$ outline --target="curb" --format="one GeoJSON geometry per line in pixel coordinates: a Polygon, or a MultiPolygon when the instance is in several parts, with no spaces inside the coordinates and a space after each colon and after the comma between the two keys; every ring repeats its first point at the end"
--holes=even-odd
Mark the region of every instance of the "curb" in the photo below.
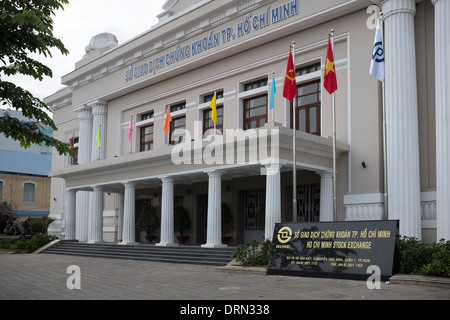
{"type": "Polygon", "coordinates": [[[59,239],[57,239],[40,248],[33,252],[31,253],[34,254],[38,254],[57,244],[61,242],[61,240],[59,239]]]}
{"type": "Polygon", "coordinates": [[[441,288],[450,289],[450,278],[438,277],[434,277],[415,275],[398,274],[392,276],[389,280],[389,284],[411,285],[415,285],[441,288]]]}
{"type": "Polygon", "coordinates": [[[264,276],[268,274],[267,268],[261,267],[245,267],[239,264],[234,260],[224,267],[216,267],[216,270],[220,272],[227,273],[252,274],[255,275],[264,275],[264,276]]]}

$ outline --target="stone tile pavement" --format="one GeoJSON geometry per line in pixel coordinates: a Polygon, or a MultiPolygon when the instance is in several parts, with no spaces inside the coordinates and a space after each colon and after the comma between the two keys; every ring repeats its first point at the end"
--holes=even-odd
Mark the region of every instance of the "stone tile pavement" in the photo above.
{"type": "Polygon", "coordinates": [[[277,276],[238,274],[218,272],[215,267],[195,265],[187,265],[121,260],[40,254],[0,254],[0,300],[178,300],[187,301],[218,300],[234,301],[245,300],[387,300],[450,300],[450,289],[442,288],[382,283],[380,290],[369,290],[364,281],[277,276]],[[68,267],[76,264],[80,269],[80,289],[68,289],[67,282],[71,274],[67,274],[68,267]]]}

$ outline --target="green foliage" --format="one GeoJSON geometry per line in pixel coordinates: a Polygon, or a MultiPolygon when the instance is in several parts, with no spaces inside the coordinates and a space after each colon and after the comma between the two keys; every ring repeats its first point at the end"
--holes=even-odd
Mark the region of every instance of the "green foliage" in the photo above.
{"type": "Polygon", "coordinates": [[[23,237],[17,240],[13,238],[0,239],[0,249],[15,252],[22,252],[31,253],[40,248],[53,241],[57,239],[57,237],[44,234],[33,235],[30,239],[23,237]]]}
{"type": "Polygon", "coordinates": [[[270,241],[265,241],[261,246],[257,241],[253,240],[248,244],[241,245],[237,247],[236,251],[232,254],[232,258],[236,260],[236,261],[244,266],[267,266],[269,262],[271,249],[272,245],[270,241]]]}
{"type": "Polygon", "coordinates": [[[438,243],[431,245],[427,245],[415,238],[409,237],[404,237],[400,239],[400,273],[433,276],[450,277],[450,241],[445,242],[443,239],[438,243]]]}
{"type": "Polygon", "coordinates": [[[51,223],[55,221],[54,219],[48,216],[45,215],[40,218],[42,219],[34,219],[29,222],[31,227],[35,233],[42,233],[47,234],[48,228],[51,223]]]}
{"type": "Polygon", "coordinates": [[[156,208],[150,205],[146,205],[148,206],[145,206],[140,214],[138,222],[138,226],[145,231],[148,236],[153,235],[153,234],[160,226],[160,221],[158,216],[156,213],[156,208]]]}
{"type": "MultiPolygon", "coordinates": [[[[42,81],[44,76],[53,77],[52,70],[40,62],[31,57],[31,53],[51,57],[53,48],[59,50],[62,54],[67,55],[68,51],[64,46],[61,40],[53,36],[53,22],[52,17],[57,9],[63,9],[63,4],[68,4],[68,0],[48,0],[44,1],[38,0],[29,1],[19,0],[0,0],[0,7],[0,54],[0,79],[4,76],[10,76],[21,75],[30,76],[37,80],[42,81]]],[[[53,120],[47,113],[51,111],[46,104],[26,90],[8,81],[0,80],[0,99],[0,103],[21,111],[23,115],[29,119],[36,119],[36,121],[23,122],[8,116],[0,116],[0,132],[7,137],[20,142],[22,147],[27,148],[34,144],[45,144],[56,148],[59,154],[72,154],[69,145],[43,133],[43,126],[49,126],[56,132],[57,128],[53,120]]]]}

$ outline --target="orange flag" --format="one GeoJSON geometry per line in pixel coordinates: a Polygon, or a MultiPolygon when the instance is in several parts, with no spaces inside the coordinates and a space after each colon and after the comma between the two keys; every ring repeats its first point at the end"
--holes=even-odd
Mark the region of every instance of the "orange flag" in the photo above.
{"type": "Polygon", "coordinates": [[[171,121],[172,123],[172,118],[170,112],[170,105],[167,109],[167,111],[165,123],[164,130],[165,134],[168,134],[169,132],[169,128],[171,121]]]}
{"type": "Polygon", "coordinates": [[[337,80],[336,76],[335,63],[331,43],[330,36],[329,38],[327,52],[325,71],[324,78],[324,86],[327,91],[331,94],[337,90],[337,80]]]}

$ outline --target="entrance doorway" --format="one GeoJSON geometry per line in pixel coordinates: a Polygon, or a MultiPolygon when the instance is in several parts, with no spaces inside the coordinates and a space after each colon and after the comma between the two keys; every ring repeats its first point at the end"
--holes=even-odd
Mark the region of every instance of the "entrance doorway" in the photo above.
{"type": "Polygon", "coordinates": [[[144,199],[142,200],[136,200],[135,203],[135,223],[136,221],[135,228],[135,241],[139,243],[139,242],[146,241],[145,238],[145,232],[143,233],[141,238],[141,231],[138,225],[139,218],[141,213],[142,212],[144,207],[149,206],[151,206],[151,199],[144,199]]]}
{"type": "Polygon", "coordinates": [[[255,189],[247,190],[243,191],[244,222],[244,243],[250,243],[253,239],[263,244],[264,240],[265,214],[265,203],[266,191],[265,187],[260,189],[255,189]]]}
{"type": "Polygon", "coordinates": [[[196,243],[199,244],[205,244],[207,239],[207,224],[208,202],[208,194],[201,194],[197,196],[197,232],[196,243]]]}

